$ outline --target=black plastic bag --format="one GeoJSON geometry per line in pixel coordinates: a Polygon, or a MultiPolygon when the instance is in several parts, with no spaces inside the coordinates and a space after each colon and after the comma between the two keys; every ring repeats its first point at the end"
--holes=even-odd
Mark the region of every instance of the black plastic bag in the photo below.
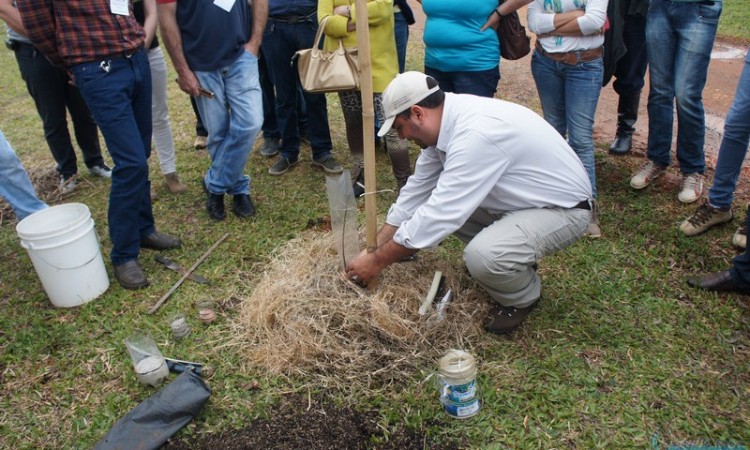
{"type": "Polygon", "coordinates": [[[107,434],[96,446],[95,450],[154,450],[160,448],[169,438],[186,425],[197,415],[211,394],[210,389],[202,379],[190,369],[181,374],[171,383],[130,411],[113,426],[107,434]]]}

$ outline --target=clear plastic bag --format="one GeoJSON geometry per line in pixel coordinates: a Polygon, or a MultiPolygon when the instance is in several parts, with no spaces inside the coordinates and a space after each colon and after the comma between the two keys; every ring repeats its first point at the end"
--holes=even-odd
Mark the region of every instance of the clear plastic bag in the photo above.
{"type": "Polygon", "coordinates": [[[347,263],[359,254],[359,247],[357,209],[351,182],[349,170],[344,170],[342,174],[335,176],[326,176],[326,182],[331,218],[331,223],[336,249],[340,257],[340,265],[343,270],[347,263]]]}

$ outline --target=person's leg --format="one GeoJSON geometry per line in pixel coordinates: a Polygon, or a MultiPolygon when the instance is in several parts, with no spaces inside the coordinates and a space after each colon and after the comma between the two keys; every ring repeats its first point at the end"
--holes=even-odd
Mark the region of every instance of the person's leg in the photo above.
{"type": "Polygon", "coordinates": [[[19,221],[31,214],[47,207],[43,201],[39,200],[29,178],[20,161],[2,132],[0,130],[0,196],[4,198],[12,207],[19,221]]]}
{"type": "Polygon", "coordinates": [[[603,59],[599,59],[592,61],[580,63],[574,66],[568,65],[563,69],[565,78],[565,95],[564,106],[566,110],[568,129],[568,142],[583,164],[587,172],[592,186],[593,198],[596,199],[597,195],[595,169],[594,146],[593,131],[595,114],[601,89],[603,74],[603,59]]]}
{"type": "Polygon", "coordinates": [[[34,47],[30,45],[21,45],[15,52],[16,57],[22,77],[26,83],[27,89],[33,100],[43,124],[45,138],[52,154],[57,164],[57,170],[66,180],[77,173],[77,159],[72,144],[67,124],[65,99],[67,82],[61,75],[60,69],[56,68],[34,47]]]}
{"type": "Polygon", "coordinates": [[[709,189],[709,203],[713,206],[721,208],[727,208],[731,206],[737,181],[750,143],[750,52],[748,52],[739,80],[734,99],[726,118],[723,137],[719,150],[713,186],[709,189]]]}
{"type": "Polygon", "coordinates": [[[541,295],[541,281],[533,265],[544,256],[551,254],[576,242],[583,234],[589,222],[590,212],[582,209],[543,208],[544,209],[529,209],[498,214],[490,214],[483,210],[477,210],[462,228],[455,233],[458,238],[467,243],[463,256],[468,269],[474,280],[484,288],[494,300],[504,307],[526,308],[535,303],[541,295]]]}
{"type": "Polygon", "coordinates": [[[153,137],[156,148],[162,174],[172,174],[176,172],[176,162],[174,144],[171,126],[167,104],[167,66],[161,48],[157,47],[148,51],[148,55],[151,73],[153,90],[152,97],[152,117],[153,137]]]}
{"type": "Polygon", "coordinates": [[[471,94],[491,98],[495,95],[500,78],[499,66],[483,71],[467,72],[453,72],[454,93],[471,94]]]}
{"type": "MultiPolygon", "coordinates": [[[[298,160],[299,154],[300,139],[298,127],[297,104],[297,84],[298,76],[296,72],[290,65],[291,59],[297,49],[293,25],[269,19],[263,39],[262,47],[271,78],[276,90],[276,120],[281,139],[280,154],[294,164],[298,160]]],[[[311,41],[308,48],[312,45],[311,41]]]]}
{"type": "Polygon", "coordinates": [[[264,54],[262,50],[259,59],[259,76],[262,93],[264,116],[262,130],[264,139],[271,140],[278,140],[280,136],[278,129],[276,118],[275,105],[276,99],[274,86],[272,82],[264,54]]]}
{"type": "Polygon", "coordinates": [[[154,232],[153,216],[151,210],[148,176],[148,158],[150,153],[151,131],[151,81],[147,58],[145,51],[139,51],[131,57],[109,61],[107,72],[98,61],[73,66],[72,70],[82,95],[101,130],[114,164],[109,204],[108,223],[113,248],[110,257],[114,266],[118,266],[138,258],[141,237],[149,235],[154,232]]]}
{"type": "Polygon", "coordinates": [[[399,73],[403,73],[405,70],[406,56],[409,34],[409,28],[405,16],[400,12],[396,12],[394,15],[395,22],[394,23],[394,31],[399,68],[399,73]]]}
{"type": "Polygon", "coordinates": [[[652,162],[661,167],[669,166],[671,161],[671,147],[673,132],[673,115],[675,91],[675,62],[678,43],[673,29],[668,10],[675,3],[669,0],[654,0],[650,2],[646,28],[646,40],[650,80],[650,88],[648,100],[649,131],[647,156],[652,162]]]}
{"type": "Polygon", "coordinates": [[[351,154],[351,174],[354,181],[358,180],[363,171],[364,165],[364,146],[361,96],[360,91],[355,90],[338,92],[339,102],[341,106],[345,124],[347,141],[351,154]]]}
{"type": "MultiPolygon", "coordinates": [[[[750,288],[750,247],[747,247],[743,253],[734,258],[732,267],[729,272],[733,279],[749,290],[750,288]]],[[[746,216],[746,220],[745,227],[750,226],[750,212],[746,216]]]]}
{"type": "Polygon", "coordinates": [[[705,116],[702,99],[702,92],[706,82],[709,62],[723,2],[710,2],[714,5],[694,3],[677,3],[672,15],[677,43],[674,58],[674,82],[678,122],[676,154],[683,174],[703,173],[705,169],[704,143],[705,139],[705,116]]]}
{"type": "Polygon", "coordinates": [[[213,193],[224,193],[232,195],[248,195],[250,191],[249,177],[243,174],[250,149],[247,143],[254,140],[261,128],[263,119],[262,108],[262,95],[259,81],[258,58],[248,52],[244,53],[227,69],[211,72],[195,72],[201,85],[215,93],[215,97],[211,99],[201,96],[197,101],[203,120],[209,132],[208,149],[212,162],[205,179],[208,190],[213,193]],[[228,105],[228,110],[222,105],[228,105]]]}
{"type": "Polygon", "coordinates": [[[567,128],[568,128],[565,103],[565,80],[558,68],[559,64],[552,60],[534,51],[532,55],[532,61],[531,65],[532,73],[540,99],[544,118],[563,138],[567,138],[567,128]]]}
{"type": "Polygon", "coordinates": [[[191,96],[190,98],[191,106],[193,110],[196,119],[195,126],[196,132],[196,136],[201,137],[208,137],[208,132],[203,124],[203,123],[195,98],[191,96]]]}
{"type": "MultiPolygon", "coordinates": [[[[406,183],[408,178],[411,174],[411,167],[409,155],[409,144],[408,140],[399,138],[398,133],[392,128],[385,136],[385,144],[391,161],[393,173],[397,183],[397,196],[401,189],[406,183]]],[[[382,94],[373,94],[374,99],[375,113],[378,120],[382,123],[386,120],[382,100],[382,94]]]]}

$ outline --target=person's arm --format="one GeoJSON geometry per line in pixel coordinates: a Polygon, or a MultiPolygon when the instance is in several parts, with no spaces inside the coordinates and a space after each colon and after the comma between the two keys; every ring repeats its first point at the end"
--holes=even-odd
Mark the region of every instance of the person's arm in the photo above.
{"type": "Polygon", "coordinates": [[[252,14],[253,20],[250,40],[245,45],[245,50],[251,53],[257,57],[259,55],[262,39],[268,18],[268,0],[252,0],[252,14]]]}
{"type": "Polygon", "coordinates": [[[144,44],[145,49],[149,49],[155,37],[158,20],[156,5],[156,0],[143,0],[144,18],[143,28],[146,34],[144,44]]]}
{"type": "Polygon", "coordinates": [[[543,34],[546,36],[572,36],[577,37],[601,34],[604,32],[603,28],[607,18],[606,12],[607,4],[607,0],[593,0],[586,4],[585,10],[577,10],[564,13],[556,14],[554,22],[555,28],[553,31],[543,34]]]}
{"type": "Polygon", "coordinates": [[[178,83],[181,90],[192,96],[196,96],[200,95],[200,84],[192,70],[190,68],[185,57],[182,42],[181,35],[176,17],[177,3],[174,1],[168,3],[160,2],[157,7],[159,23],[161,30],[163,41],[175,69],[178,75],[178,83]]]}
{"type": "Polygon", "coordinates": [[[13,4],[13,0],[0,0],[0,18],[14,31],[19,34],[26,36],[27,34],[20,15],[17,9],[13,4]]]}
{"type": "Polygon", "coordinates": [[[393,263],[401,260],[406,257],[413,255],[417,250],[408,248],[396,243],[393,238],[398,228],[392,225],[386,224],[381,227],[378,233],[377,239],[378,247],[374,252],[368,253],[364,253],[355,258],[346,266],[345,271],[347,277],[360,284],[365,285],[372,279],[377,277],[384,268],[393,263]]]}
{"type": "Polygon", "coordinates": [[[510,14],[527,5],[534,0],[507,0],[497,7],[488,18],[484,25],[479,29],[482,32],[489,28],[496,30],[499,25],[501,18],[510,14]]]}
{"type": "Polygon", "coordinates": [[[58,51],[56,35],[56,25],[52,0],[23,0],[17,5],[27,36],[33,43],[49,60],[53,64],[60,67],[64,67],[64,62],[58,51]]]}

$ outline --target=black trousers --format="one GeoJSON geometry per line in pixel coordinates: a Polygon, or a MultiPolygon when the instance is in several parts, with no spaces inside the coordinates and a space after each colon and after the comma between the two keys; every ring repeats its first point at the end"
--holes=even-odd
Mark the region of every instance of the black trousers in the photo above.
{"type": "Polygon", "coordinates": [[[77,87],[69,84],[69,77],[64,70],[53,66],[33,45],[16,42],[15,54],[21,75],[34,102],[38,113],[43,123],[45,139],[56,162],[58,172],[67,177],[77,173],[77,159],[68,129],[66,110],[70,113],[76,140],[81,149],[86,167],[92,167],[104,163],[101,152],[97,126],[77,87]]]}
{"type": "Polygon", "coordinates": [[[626,15],[625,18],[623,32],[623,40],[628,52],[618,61],[614,74],[615,79],[613,86],[615,92],[622,96],[633,95],[639,93],[645,84],[645,76],[648,62],[646,46],[645,30],[646,28],[646,17],[635,15],[626,15]]]}

